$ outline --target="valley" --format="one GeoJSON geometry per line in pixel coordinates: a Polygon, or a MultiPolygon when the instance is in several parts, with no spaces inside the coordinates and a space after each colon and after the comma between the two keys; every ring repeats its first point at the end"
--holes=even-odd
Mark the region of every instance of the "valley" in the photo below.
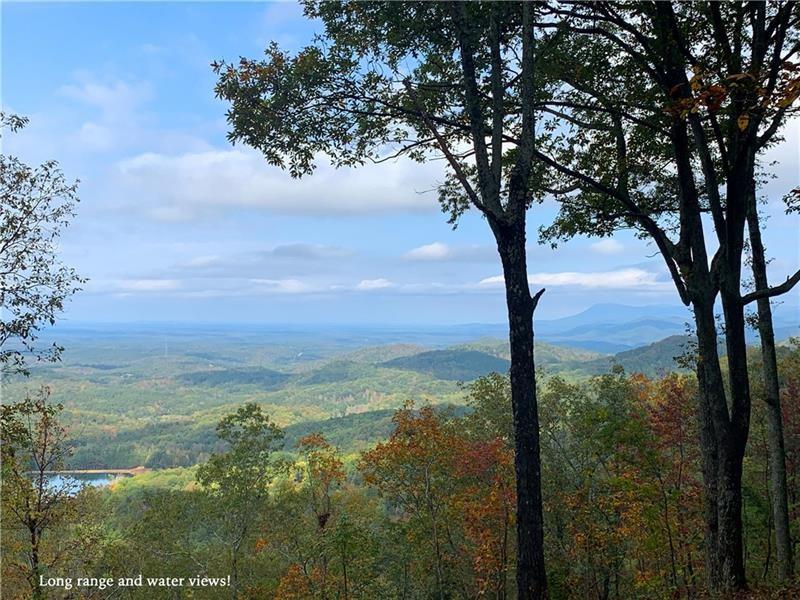
{"type": "MultiPolygon", "coordinates": [[[[203,461],[220,448],[214,429],[220,418],[247,402],[257,402],[286,432],[285,448],[291,451],[299,437],[318,430],[346,453],[360,452],[390,435],[392,412],[408,402],[460,409],[466,400],[461,386],[491,372],[507,373],[510,354],[500,326],[478,325],[421,328],[373,327],[285,327],[222,325],[186,327],[179,324],[130,324],[57,327],[58,340],[66,347],[61,363],[34,365],[30,379],[5,383],[4,398],[9,403],[44,385],[50,386],[53,400],[64,405],[63,419],[73,445],[70,469],[109,469],[142,466],[153,469],[187,467],[203,461]]],[[[572,382],[607,373],[614,365],[655,378],[679,369],[674,360],[691,349],[689,336],[674,334],[680,327],[677,314],[655,321],[652,309],[605,305],[570,318],[539,323],[535,361],[543,379],[556,375],[572,382]],[[616,347],[625,348],[613,353],[588,349],[604,345],[590,334],[602,330],[598,317],[614,320],[615,330],[641,345],[630,348],[615,340],[616,347]],[[634,320],[620,321],[625,313],[634,320]]],[[[616,338],[605,336],[606,348],[616,338]]]]}

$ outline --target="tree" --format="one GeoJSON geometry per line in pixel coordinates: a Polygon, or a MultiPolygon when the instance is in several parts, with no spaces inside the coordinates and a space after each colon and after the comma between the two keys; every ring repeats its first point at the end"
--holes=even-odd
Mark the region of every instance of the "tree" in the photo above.
{"type": "Polygon", "coordinates": [[[794,59],[800,50],[797,27],[800,17],[795,3],[713,3],[644,2],[632,4],[576,1],[550,5],[548,13],[538,24],[542,30],[562,33],[557,59],[542,66],[562,82],[553,98],[543,103],[543,112],[549,114],[559,147],[539,157],[558,178],[553,190],[561,205],[560,216],[544,234],[551,239],[565,239],[577,234],[608,235],[619,229],[633,228],[656,245],[683,303],[693,309],[698,345],[699,416],[706,503],[707,582],[712,590],[727,592],[746,588],[742,541],[741,490],[742,465],[750,421],[750,384],[747,366],[744,306],[786,292],[800,280],[800,270],[780,285],[742,293],[742,264],[748,206],[755,187],[758,156],[777,139],[784,122],[797,111],[800,84],[794,59]],[[726,386],[718,352],[715,306],[719,298],[722,307],[728,370],[726,386]],[[713,239],[705,232],[713,224],[713,239]]]}
{"type": "MultiPolygon", "coordinates": [[[[456,462],[455,475],[459,480],[459,490],[455,500],[456,512],[463,524],[465,541],[464,545],[471,557],[478,595],[492,595],[498,600],[505,600],[508,596],[507,588],[511,562],[510,551],[514,547],[513,532],[515,494],[513,479],[513,453],[502,439],[494,438],[490,440],[468,440],[465,450],[456,462]]],[[[456,427],[462,427],[463,423],[457,423],[456,427]]]]}
{"type": "Polygon", "coordinates": [[[462,423],[471,439],[487,441],[500,439],[509,449],[513,450],[513,424],[511,414],[511,392],[508,377],[497,373],[490,373],[464,386],[466,405],[471,409],[462,419],[462,423]]]}
{"type": "MultiPolygon", "coordinates": [[[[781,378],[781,397],[782,419],[785,427],[786,439],[787,493],[789,504],[793,509],[793,515],[797,514],[796,507],[800,506],[800,338],[792,338],[790,348],[785,348],[786,352],[779,354],[778,365],[781,378]]],[[[795,530],[795,540],[800,532],[795,530]]]]}
{"type": "Polygon", "coordinates": [[[305,461],[305,477],[310,497],[311,508],[317,521],[319,530],[323,531],[332,515],[333,506],[332,499],[332,494],[336,487],[342,483],[345,476],[342,462],[338,455],[336,448],[330,445],[321,433],[316,432],[304,436],[296,443],[305,461]]]}
{"type": "Polygon", "coordinates": [[[639,402],[645,411],[649,433],[647,446],[652,450],[652,458],[647,461],[645,475],[655,478],[658,493],[653,505],[659,514],[658,522],[664,534],[658,547],[668,552],[669,583],[688,598],[697,593],[700,565],[696,564],[702,528],[702,512],[699,451],[695,442],[697,436],[696,393],[696,382],[692,376],[671,373],[658,381],[651,381],[639,376],[635,382],[639,402]]]}
{"type": "Polygon", "coordinates": [[[267,484],[285,467],[270,455],[282,446],[283,433],[255,403],[247,403],[234,413],[222,419],[216,429],[218,437],[229,446],[225,452],[212,454],[208,461],[197,468],[197,481],[213,502],[212,516],[215,527],[215,536],[226,547],[231,573],[231,598],[237,598],[241,590],[239,563],[242,550],[263,511],[268,494],[267,484]]]}
{"type": "MultiPolygon", "coordinates": [[[[55,161],[48,161],[33,169],[15,157],[3,154],[0,158],[0,195],[3,201],[0,216],[0,304],[3,308],[3,316],[0,322],[0,374],[27,373],[29,359],[56,361],[63,349],[56,344],[43,348],[37,342],[41,330],[47,325],[53,325],[65,302],[85,280],[72,269],[61,264],[57,258],[59,237],[74,215],[77,201],[77,182],[68,182],[55,161]]],[[[9,128],[13,133],[26,125],[27,119],[0,112],[0,128],[9,128]]]]}
{"type": "Polygon", "coordinates": [[[391,159],[402,155],[418,161],[441,157],[449,170],[438,196],[453,225],[464,211],[474,207],[485,217],[497,243],[504,274],[511,356],[510,374],[514,431],[517,490],[517,585],[519,598],[540,598],[546,595],[540,479],[539,432],[534,361],[533,315],[543,290],[532,295],[528,283],[526,245],[526,213],[539,195],[541,170],[536,159],[535,137],[545,135],[535,127],[537,84],[534,67],[541,58],[533,28],[536,3],[321,2],[310,0],[303,2],[307,16],[321,19],[326,31],[316,42],[291,56],[270,44],[264,60],[241,59],[238,64],[214,63],[219,79],[215,93],[232,104],[228,114],[231,142],[241,141],[261,151],[269,163],[289,170],[293,177],[309,175],[319,155],[328,156],[335,166],[351,166],[391,159]]]}
{"type": "Polygon", "coordinates": [[[634,386],[618,366],[611,374],[596,377],[587,382],[569,383],[559,377],[549,379],[542,393],[544,474],[547,480],[549,527],[561,568],[551,574],[554,586],[568,596],[605,598],[639,596],[639,583],[647,580],[648,559],[640,550],[657,527],[644,525],[651,498],[651,482],[642,469],[646,461],[648,437],[642,412],[634,401],[634,386]]]}
{"type": "MultiPolygon", "coordinates": [[[[761,344],[762,372],[767,423],[767,439],[769,447],[770,498],[775,529],[777,563],[781,581],[788,582],[793,574],[793,558],[788,499],[786,467],[786,459],[777,357],[771,302],[767,296],[757,299],[757,326],[761,344]]],[[[759,224],[755,193],[750,196],[747,219],[751,255],[750,260],[756,290],[768,290],[767,262],[759,224]]]]}
{"type": "MultiPolygon", "coordinates": [[[[25,541],[22,545],[25,562],[16,564],[29,585],[31,597],[37,600],[45,597],[40,584],[40,576],[53,567],[63,558],[59,552],[45,552],[44,541],[62,523],[68,518],[71,507],[70,497],[78,490],[76,484],[68,478],[52,478],[50,472],[61,469],[70,452],[64,428],[58,423],[58,415],[62,409],[62,405],[49,403],[49,389],[43,387],[34,398],[29,397],[15,404],[0,405],[0,432],[2,439],[2,493],[3,515],[25,532],[25,541]]],[[[13,533],[6,518],[3,539],[4,550],[13,533]]]]}
{"type": "MultiPolygon", "coordinates": [[[[411,585],[438,598],[491,596],[502,600],[510,595],[508,589],[513,570],[515,488],[513,466],[513,452],[510,440],[486,435],[487,429],[475,428],[476,422],[466,417],[449,419],[428,406],[415,411],[409,404],[394,414],[395,430],[387,441],[362,454],[358,466],[366,484],[378,489],[390,518],[405,536],[405,542],[393,542],[393,560],[405,561],[405,571],[412,573],[411,585]],[[411,550],[409,557],[402,557],[406,548],[411,550]]],[[[479,407],[481,401],[475,394],[477,389],[492,390],[499,380],[493,377],[484,381],[484,386],[472,389],[473,406],[479,407]]],[[[487,400],[489,410],[483,415],[492,415],[497,397],[487,400]]],[[[383,533],[384,539],[391,539],[391,527],[385,526],[383,533]]]]}
{"type": "Polygon", "coordinates": [[[460,558],[453,531],[459,524],[453,513],[453,500],[456,484],[453,471],[457,458],[464,453],[463,440],[445,426],[430,406],[423,407],[418,412],[407,406],[397,412],[393,418],[396,428],[388,440],[362,455],[359,466],[366,483],[376,487],[387,501],[397,506],[401,515],[408,519],[410,528],[409,536],[422,541],[420,549],[427,572],[432,565],[433,582],[428,586],[439,599],[447,598],[451,590],[463,583],[453,571],[460,558]]]}
{"type": "MultiPolygon", "coordinates": [[[[306,490],[309,496],[309,503],[317,525],[317,532],[322,550],[320,557],[320,586],[322,590],[322,597],[327,597],[328,558],[325,546],[327,530],[327,526],[333,515],[333,502],[332,495],[335,490],[344,480],[345,476],[342,462],[338,455],[337,450],[327,442],[322,434],[317,432],[304,436],[296,443],[305,461],[305,478],[306,490]]],[[[347,581],[345,577],[344,584],[344,595],[347,596],[347,581]]]]}

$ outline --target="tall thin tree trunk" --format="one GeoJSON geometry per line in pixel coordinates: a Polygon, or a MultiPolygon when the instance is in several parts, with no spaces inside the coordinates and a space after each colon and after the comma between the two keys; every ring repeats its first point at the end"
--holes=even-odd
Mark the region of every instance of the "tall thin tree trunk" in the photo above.
{"type": "Polygon", "coordinates": [[[342,553],[341,557],[342,561],[343,581],[343,594],[344,600],[349,600],[348,583],[347,565],[346,554],[346,545],[342,549],[342,553]]]}
{"type": "MultiPolygon", "coordinates": [[[[770,495],[773,520],[775,528],[776,554],[779,578],[783,582],[789,581],[793,574],[792,543],[790,533],[784,437],[774,331],[770,300],[766,298],[757,299],[758,319],[758,329],[761,342],[761,350],[767,422],[767,436],[770,472],[770,495]]],[[[749,201],[748,222],[752,259],[752,268],[755,284],[757,290],[768,288],[768,283],[765,254],[760,232],[755,198],[753,194],[749,201]]]]}
{"type": "MultiPolygon", "coordinates": [[[[717,508],[718,486],[718,443],[715,431],[712,406],[721,402],[715,395],[715,386],[722,386],[721,374],[714,364],[714,359],[718,359],[716,352],[716,327],[713,314],[713,304],[707,309],[695,301],[694,310],[698,348],[698,354],[696,367],[698,383],[698,424],[700,436],[701,464],[704,486],[706,571],[710,590],[719,589],[718,546],[718,517],[717,508]]],[[[720,387],[716,393],[724,393],[720,387]]]]}
{"type": "MultiPolygon", "coordinates": [[[[742,551],[741,477],[744,448],[746,436],[742,440],[740,427],[734,426],[729,414],[717,347],[716,324],[714,320],[713,298],[709,303],[698,302],[694,305],[698,339],[698,354],[697,373],[699,381],[701,452],[706,504],[706,561],[709,586],[712,592],[730,592],[747,588],[742,551]]],[[[728,356],[736,375],[730,381],[738,380],[741,375],[734,365],[741,360],[738,356],[744,347],[736,332],[736,316],[732,313],[728,335],[729,355],[734,349],[734,356],[728,356]]]]}
{"type": "Polygon", "coordinates": [[[34,520],[29,523],[29,529],[31,549],[30,557],[31,569],[31,583],[33,598],[38,600],[44,597],[40,582],[40,571],[39,548],[40,537],[38,533],[37,524],[34,520]]]}
{"type": "Polygon", "coordinates": [[[490,220],[502,261],[508,312],[511,361],[510,374],[515,440],[515,467],[517,487],[517,587],[519,600],[527,600],[547,598],[543,543],[543,523],[540,466],[539,426],[534,360],[533,313],[537,302],[530,294],[527,272],[526,257],[525,221],[524,216],[509,223],[500,223],[490,220]]]}
{"type": "Polygon", "coordinates": [[[739,285],[738,280],[735,284],[736,294],[731,298],[724,289],[721,294],[724,316],[731,412],[731,417],[727,443],[724,452],[720,453],[722,477],[720,512],[720,548],[722,563],[723,591],[747,590],[744,559],[741,486],[744,454],[749,432],[750,408],[750,387],[748,375],[744,311],[739,296],[739,285]]]}

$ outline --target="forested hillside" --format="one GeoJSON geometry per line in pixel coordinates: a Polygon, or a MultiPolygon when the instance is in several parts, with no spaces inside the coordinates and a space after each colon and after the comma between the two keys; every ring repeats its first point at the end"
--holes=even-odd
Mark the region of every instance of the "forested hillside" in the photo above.
{"type": "MultiPolygon", "coordinates": [[[[244,598],[380,597],[427,596],[432,591],[458,589],[463,597],[510,595],[514,574],[513,456],[508,383],[504,375],[494,373],[452,390],[453,406],[406,398],[404,406],[275,427],[267,404],[220,404],[216,421],[207,413],[208,424],[155,422],[140,430],[110,424],[88,444],[82,428],[70,425],[64,444],[76,448],[73,457],[107,456],[123,462],[137,457],[142,444],[155,444],[148,458],[151,472],[117,480],[108,488],[87,487],[64,501],[68,507],[42,541],[41,553],[54,557],[49,574],[124,577],[134,572],[157,576],[189,576],[198,569],[212,577],[235,573],[244,598]],[[81,552],[56,559],[57,546],[80,545],[81,552]],[[237,489],[216,485],[235,476],[237,489]],[[241,479],[242,468],[255,469],[252,479],[241,479]],[[261,455],[259,466],[247,461],[261,455]]],[[[600,597],[611,580],[619,598],[663,598],[677,588],[690,595],[701,593],[703,577],[700,459],[695,448],[694,379],[689,373],[650,377],[618,366],[632,354],[627,351],[610,373],[577,377],[547,376],[541,385],[543,488],[548,509],[545,525],[553,597],[600,597]]],[[[749,449],[745,479],[748,570],[755,580],[774,569],[769,538],[770,519],[764,477],[768,470],[763,402],[754,405],[754,442],[749,449]]],[[[800,433],[799,392],[800,345],[782,345],[780,356],[792,498],[800,495],[800,433]]],[[[4,588],[23,592],[25,587],[10,551],[3,558],[4,588]]],[[[193,598],[221,598],[219,590],[197,588],[193,598]]],[[[5,547],[25,542],[9,527],[5,531],[5,547]]],[[[83,412],[68,407],[58,418],[68,423],[83,412]]],[[[152,598],[152,589],[129,590],[130,598],[152,598]]],[[[639,364],[660,354],[645,346],[639,364]]],[[[592,370],[596,359],[585,356],[592,370]]]]}
{"type": "MultiPolygon", "coordinates": [[[[75,449],[69,461],[73,468],[187,467],[203,460],[217,447],[213,429],[219,418],[243,402],[256,401],[288,432],[318,427],[345,452],[362,449],[385,436],[388,413],[408,401],[447,405],[463,405],[460,382],[469,382],[493,372],[505,374],[509,368],[507,343],[491,337],[434,349],[423,345],[389,344],[352,349],[353,342],[304,342],[284,333],[270,344],[243,343],[235,336],[231,343],[205,333],[180,333],[166,326],[160,335],[142,335],[125,331],[67,335],[70,348],[59,366],[36,365],[28,381],[6,384],[7,398],[15,398],[46,383],[65,408],[62,420],[68,428],[75,449]]],[[[546,376],[557,374],[573,382],[609,372],[614,364],[623,367],[626,373],[657,377],[679,368],[674,359],[691,349],[689,338],[671,337],[654,344],[609,355],[537,341],[537,366],[546,376]]]]}

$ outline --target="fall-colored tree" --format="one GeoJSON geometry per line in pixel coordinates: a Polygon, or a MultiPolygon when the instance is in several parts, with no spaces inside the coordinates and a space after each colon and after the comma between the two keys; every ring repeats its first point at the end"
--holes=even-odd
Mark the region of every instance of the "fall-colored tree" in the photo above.
{"type": "Polygon", "coordinates": [[[400,517],[407,519],[413,527],[408,534],[415,538],[425,554],[421,557],[426,563],[418,563],[424,572],[431,568],[431,588],[439,599],[447,597],[450,589],[459,589],[465,582],[457,577],[457,566],[464,560],[453,531],[458,522],[453,518],[451,498],[454,492],[452,469],[457,459],[463,452],[463,441],[443,424],[432,407],[426,406],[416,411],[409,405],[394,415],[395,429],[390,438],[362,456],[359,467],[367,484],[375,486],[388,501],[396,506],[400,517]]]}
{"type": "Polygon", "coordinates": [[[77,484],[69,479],[52,475],[51,471],[62,469],[70,451],[65,430],[57,420],[63,406],[49,402],[49,388],[41,388],[35,396],[26,398],[18,403],[0,405],[0,436],[2,440],[2,483],[3,543],[3,571],[11,575],[5,583],[13,589],[15,576],[21,573],[27,583],[29,596],[37,600],[46,597],[40,583],[40,576],[58,565],[65,557],[55,544],[46,544],[54,537],[59,526],[68,520],[74,507],[70,497],[77,491],[77,484]],[[21,539],[15,546],[19,554],[10,553],[11,545],[6,546],[6,540],[17,538],[22,533],[21,539]]]}
{"type": "Polygon", "coordinates": [[[632,227],[651,240],[661,255],[682,302],[692,308],[697,338],[698,414],[707,507],[705,540],[707,585],[712,592],[728,594],[747,588],[743,546],[741,480],[749,429],[751,405],[744,314],[746,304],[788,292],[800,279],[800,270],[779,285],[746,292],[742,288],[746,222],[756,187],[757,165],[764,151],[778,141],[781,129],[798,110],[798,70],[794,62],[800,52],[797,3],[642,2],[621,4],[576,1],[548,4],[539,27],[560,36],[560,52],[540,67],[563,84],[543,103],[551,111],[550,126],[562,132],[546,160],[558,182],[552,187],[562,211],[545,234],[552,240],[583,234],[603,236],[632,227]],[[715,308],[721,302],[727,359],[725,373],[720,358],[715,308]]]}
{"type": "Polygon", "coordinates": [[[702,518],[702,482],[699,477],[700,469],[700,457],[696,442],[696,383],[692,377],[673,373],[654,383],[643,378],[636,378],[635,383],[640,401],[646,412],[649,434],[648,446],[653,451],[646,465],[645,474],[654,478],[658,501],[651,506],[654,521],[659,525],[662,535],[655,550],[662,550],[658,553],[657,574],[664,575],[664,564],[668,564],[669,584],[683,596],[690,597],[697,593],[704,569],[704,563],[700,555],[702,518]],[[663,560],[664,553],[668,553],[668,561],[663,560]]]}

